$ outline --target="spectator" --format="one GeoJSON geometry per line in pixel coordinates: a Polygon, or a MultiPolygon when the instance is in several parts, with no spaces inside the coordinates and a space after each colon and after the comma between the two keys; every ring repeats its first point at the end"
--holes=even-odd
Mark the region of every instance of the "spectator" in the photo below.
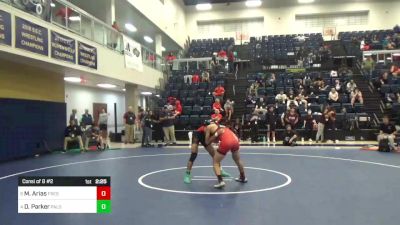
{"type": "Polygon", "coordinates": [[[169,106],[164,106],[164,108],[160,115],[160,122],[161,122],[164,134],[164,140],[166,144],[167,145],[172,144],[176,144],[175,131],[174,123],[175,117],[173,110],[173,108],[170,104],[169,106]]]}
{"type": "Polygon", "coordinates": [[[154,130],[153,138],[156,143],[160,140],[162,143],[164,140],[164,136],[162,126],[161,124],[159,114],[160,116],[160,111],[155,112],[152,117],[153,122],[154,130]]]}
{"type": "Polygon", "coordinates": [[[129,105],[128,110],[124,115],[123,120],[124,118],[125,132],[125,144],[130,143],[135,143],[134,136],[135,124],[136,116],[131,105],[130,107],[129,105]]]}
{"type": "Polygon", "coordinates": [[[253,112],[253,114],[251,118],[250,119],[250,132],[251,142],[253,143],[258,142],[258,134],[259,122],[260,118],[258,113],[257,112],[253,112]]]}
{"type": "Polygon", "coordinates": [[[166,60],[170,68],[170,72],[171,70],[172,72],[173,62],[176,58],[176,55],[175,57],[171,51],[168,55],[167,54],[166,60]]]}
{"type": "Polygon", "coordinates": [[[250,86],[249,91],[249,95],[258,97],[258,90],[259,86],[258,82],[255,82],[250,86]]]}
{"type": "Polygon", "coordinates": [[[294,95],[294,91],[292,90],[290,90],[288,95],[287,98],[287,108],[292,108],[290,107],[294,106],[298,107],[298,102],[296,100],[296,96],[294,95]]]}
{"type": "Polygon", "coordinates": [[[62,25],[66,26],[66,22],[71,16],[73,12],[74,11],[70,8],[66,7],[60,7],[60,8],[57,12],[55,16],[60,18],[61,22],[62,20],[62,25]]]}
{"type": "Polygon", "coordinates": [[[220,102],[220,99],[215,99],[215,102],[213,104],[213,110],[219,110],[220,112],[223,111],[222,106],[220,102]]]}
{"type": "Polygon", "coordinates": [[[346,88],[347,93],[352,93],[350,92],[354,91],[355,88],[357,88],[357,86],[354,81],[355,80],[349,80],[351,81],[347,83],[346,88]]]}
{"type": "Polygon", "coordinates": [[[383,49],[386,50],[392,50],[396,48],[395,43],[392,41],[390,36],[388,35],[382,42],[383,49]]]}
{"type": "Polygon", "coordinates": [[[202,77],[202,82],[209,82],[210,80],[210,75],[208,71],[206,69],[204,72],[203,70],[202,77]]]}
{"type": "Polygon", "coordinates": [[[227,120],[230,121],[233,113],[234,111],[234,101],[232,101],[229,99],[227,99],[224,105],[224,109],[226,114],[227,120]]]}
{"type": "Polygon", "coordinates": [[[256,106],[256,110],[263,112],[267,110],[267,104],[264,99],[264,97],[260,97],[258,101],[257,102],[256,106]]]}
{"type": "Polygon", "coordinates": [[[248,97],[247,95],[246,102],[245,100],[246,105],[255,104],[257,103],[256,99],[252,96],[250,94],[248,97]]]}
{"type": "Polygon", "coordinates": [[[170,105],[174,105],[177,103],[175,103],[177,100],[175,97],[171,96],[170,95],[167,99],[167,103],[170,105]]]}
{"type": "Polygon", "coordinates": [[[192,82],[193,84],[197,84],[200,83],[200,77],[196,72],[192,77],[192,82]]]}
{"type": "Polygon", "coordinates": [[[103,139],[100,133],[100,131],[98,127],[92,126],[86,130],[85,149],[89,150],[89,144],[90,140],[92,140],[96,142],[97,148],[99,150],[105,150],[105,144],[103,143],[103,139]]]}
{"type": "Polygon", "coordinates": [[[351,104],[352,104],[354,108],[354,104],[357,102],[361,103],[362,105],[363,103],[363,97],[361,91],[357,88],[355,88],[353,92],[351,92],[350,96],[351,100],[351,104]]]}
{"type": "Polygon", "coordinates": [[[225,91],[224,86],[223,88],[221,84],[219,84],[214,90],[213,95],[215,99],[220,99],[220,101],[223,100],[224,95],[225,93],[225,91]]]}
{"type": "Polygon", "coordinates": [[[319,82],[319,88],[318,86],[319,91],[324,91],[328,90],[329,86],[327,83],[326,85],[324,80],[323,80],[319,82]]]}
{"type": "Polygon", "coordinates": [[[182,114],[183,109],[180,101],[178,100],[176,100],[175,103],[175,116],[178,116],[182,114]]]}
{"type": "Polygon", "coordinates": [[[111,42],[112,48],[114,48],[115,49],[118,45],[119,33],[122,32],[122,31],[119,26],[117,22],[115,20],[112,25],[112,26],[116,32],[112,32],[111,35],[111,42]]]}
{"type": "Polygon", "coordinates": [[[342,92],[342,86],[339,79],[335,80],[335,82],[334,87],[337,92],[340,93],[342,92]]]}
{"type": "Polygon", "coordinates": [[[293,128],[292,130],[292,126],[288,124],[287,126],[286,124],[286,129],[284,135],[283,145],[286,146],[292,146],[292,147],[296,146],[297,137],[298,137],[296,132],[293,128]]]}
{"type": "Polygon", "coordinates": [[[371,58],[373,57],[369,56],[363,61],[362,66],[362,67],[366,74],[367,73],[370,77],[372,74],[372,72],[375,68],[375,61],[371,58]]]}
{"type": "Polygon", "coordinates": [[[275,73],[272,73],[270,78],[268,79],[266,79],[266,83],[265,86],[268,87],[275,87],[276,81],[276,77],[275,73]]]}
{"type": "Polygon", "coordinates": [[[331,88],[331,91],[329,93],[328,102],[331,103],[338,103],[339,101],[339,95],[335,88],[331,88]]]}
{"type": "Polygon", "coordinates": [[[284,119],[285,123],[285,125],[290,124],[293,129],[295,129],[299,121],[299,116],[294,108],[292,108],[288,111],[290,112],[286,114],[284,119]]]}
{"type": "Polygon", "coordinates": [[[282,89],[279,94],[276,95],[275,99],[278,103],[282,104],[286,104],[287,100],[287,96],[282,89]]]}
{"type": "Polygon", "coordinates": [[[70,120],[69,126],[66,127],[64,134],[64,147],[62,152],[65,153],[69,142],[78,141],[81,152],[85,151],[85,149],[82,140],[82,132],[80,127],[76,125],[75,120],[70,120]]]}
{"type": "Polygon", "coordinates": [[[380,126],[380,132],[378,136],[378,141],[380,144],[382,140],[387,139],[389,143],[389,148],[390,146],[391,150],[395,149],[395,141],[394,143],[395,136],[397,132],[395,127],[394,125],[390,123],[388,115],[383,117],[383,122],[380,126]]]}
{"type": "Polygon", "coordinates": [[[221,114],[220,115],[220,110],[216,109],[214,110],[214,114],[211,115],[211,119],[217,123],[221,123],[220,122],[222,119],[223,118],[221,114]]]}
{"type": "Polygon", "coordinates": [[[193,75],[188,74],[183,77],[184,79],[184,83],[191,84],[192,84],[193,79],[193,75]]]}
{"type": "Polygon", "coordinates": [[[307,97],[305,94],[305,93],[304,89],[301,89],[298,94],[296,98],[296,100],[298,103],[298,105],[304,105],[305,110],[307,111],[308,104],[307,97]]]}
{"type": "Polygon", "coordinates": [[[335,109],[331,107],[327,107],[324,114],[327,114],[328,120],[329,126],[330,124],[330,129],[334,130],[338,130],[336,128],[336,113],[335,109]]]}
{"type": "Polygon", "coordinates": [[[313,119],[312,111],[308,109],[307,114],[304,119],[303,129],[305,129],[305,138],[312,142],[313,132],[314,128],[316,124],[316,122],[314,118],[313,119]]]}
{"type": "Polygon", "coordinates": [[[228,59],[229,71],[227,71],[231,73],[234,72],[234,64],[235,58],[234,53],[231,49],[228,53],[228,59]]]}
{"type": "Polygon", "coordinates": [[[107,148],[109,148],[108,130],[107,124],[108,126],[108,118],[109,114],[107,113],[106,112],[104,108],[101,111],[100,115],[99,113],[99,119],[98,121],[100,133],[102,140],[104,144],[104,149],[107,148]]]}
{"type": "Polygon", "coordinates": [[[72,109],[72,112],[69,119],[70,121],[73,120],[74,120],[74,124],[77,125],[78,123],[77,110],[76,109],[72,109]]]}
{"type": "Polygon", "coordinates": [[[153,112],[151,111],[147,111],[149,112],[146,112],[142,119],[143,131],[142,143],[142,147],[151,147],[153,129],[154,125],[153,118],[153,112]]]}
{"type": "Polygon", "coordinates": [[[338,72],[334,70],[331,70],[330,75],[331,78],[335,78],[338,77],[338,72]]]}
{"type": "Polygon", "coordinates": [[[92,126],[93,124],[93,119],[91,114],[89,114],[89,110],[87,109],[85,109],[85,113],[82,116],[81,121],[81,125],[85,130],[87,126],[92,126]]]}
{"type": "Polygon", "coordinates": [[[399,66],[394,64],[393,66],[392,64],[390,71],[394,77],[398,77],[400,74],[400,68],[399,66]]]}
{"type": "Polygon", "coordinates": [[[270,139],[271,137],[274,144],[276,142],[275,133],[277,121],[277,115],[273,106],[270,106],[268,109],[267,116],[266,114],[267,130],[267,142],[270,142],[270,139]]]}
{"type": "Polygon", "coordinates": [[[328,123],[329,119],[328,114],[323,114],[317,122],[318,122],[316,138],[316,143],[320,142],[318,141],[324,142],[324,135],[325,125],[328,123]]]}
{"type": "Polygon", "coordinates": [[[227,54],[225,50],[223,49],[221,49],[218,53],[218,57],[222,59],[226,59],[227,58],[227,54]]]}

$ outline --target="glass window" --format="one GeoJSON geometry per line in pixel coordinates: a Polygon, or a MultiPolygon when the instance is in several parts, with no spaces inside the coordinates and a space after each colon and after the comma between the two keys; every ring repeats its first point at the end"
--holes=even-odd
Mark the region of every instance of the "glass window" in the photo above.
{"type": "Polygon", "coordinates": [[[81,35],[91,40],[93,40],[93,36],[92,31],[93,31],[92,26],[92,20],[90,18],[83,15],[81,15],[81,35]]]}
{"type": "Polygon", "coordinates": [[[66,27],[66,23],[68,15],[71,10],[64,5],[57,1],[53,1],[53,6],[51,9],[51,15],[52,15],[51,19],[52,23],[63,27],[66,27]]]}
{"type": "Polygon", "coordinates": [[[67,8],[68,12],[67,28],[70,30],[79,34],[81,30],[81,23],[82,21],[81,16],[78,12],[73,9],[67,8]]]}
{"type": "Polygon", "coordinates": [[[94,33],[93,31],[94,37],[94,41],[102,45],[105,45],[105,33],[104,26],[101,24],[95,21],[94,22],[94,33]]]}

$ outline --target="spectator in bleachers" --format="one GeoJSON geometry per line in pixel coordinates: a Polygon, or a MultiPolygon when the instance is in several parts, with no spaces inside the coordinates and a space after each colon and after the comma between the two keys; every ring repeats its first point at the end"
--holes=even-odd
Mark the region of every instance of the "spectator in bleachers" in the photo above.
{"type": "Polygon", "coordinates": [[[225,91],[224,86],[223,88],[221,84],[219,84],[214,90],[213,95],[215,99],[218,99],[223,100],[224,95],[225,93],[225,91]]]}
{"type": "Polygon", "coordinates": [[[284,119],[285,125],[286,125],[290,124],[293,129],[297,127],[299,121],[299,117],[298,113],[297,113],[295,108],[291,108],[287,114],[285,115],[284,119]]]}
{"type": "Polygon", "coordinates": [[[375,65],[375,61],[371,58],[373,57],[369,56],[363,61],[362,66],[363,70],[369,75],[371,76],[372,74],[373,69],[374,71],[375,65]]]}
{"type": "Polygon", "coordinates": [[[304,119],[303,129],[305,129],[305,135],[304,135],[306,139],[307,139],[311,142],[312,140],[314,128],[316,124],[316,122],[314,118],[313,119],[312,111],[308,109],[307,114],[304,119]]]}
{"type": "Polygon", "coordinates": [[[133,111],[133,107],[129,105],[128,110],[124,115],[125,133],[125,144],[130,143],[134,143],[134,134],[136,117],[135,113],[133,111]]]}
{"type": "Polygon", "coordinates": [[[355,80],[349,80],[351,81],[347,83],[346,88],[347,93],[349,93],[353,92],[356,87],[357,89],[357,86],[355,82],[353,81],[355,80]]]}
{"type": "Polygon", "coordinates": [[[330,75],[331,78],[335,78],[338,77],[338,72],[335,70],[331,70],[330,75]]]}
{"type": "Polygon", "coordinates": [[[80,127],[75,123],[75,120],[70,120],[69,126],[67,126],[64,132],[64,144],[63,153],[65,153],[67,149],[68,143],[74,141],[78,141],[81,152],[85,150],[82,139],[82,131],[80,127]]]}
{"type": "Polygon", "coordinates": [[[257,81],[255,82],[250,86],[249,91],[249,95],[258,97],[258,92],[259,84],[257,81]]]}
{"type": "Polygon", "coordinates": [[[319,83],[318,89],[321,93],[321,91],[327,91],[329,89],[329,85],[324,83],[326,82],[323,80],[320,82],[319,83]]]}
{"type": "Polygon", "coordinates": [[[193,84],[197,84],[200,83],[200,77],[197,73],[197,71],[192,77],[192,82],[193,84]]]}
{"type": "Polygon", "coordinates": [[[377,35],[375,34],[372,39],[372,41],[371,39],[372,44],[376,45],[380,43],[380,41],[377,35]]]}
{"type": "Polygon", "coordinates": [[[167,103],[170,105],[175,105],[175,103],[177,99],[175,97],[171,96],[170,95],[167,99],[167,103]]]}
{"type": "Polygon", "coordinates": [[[221,104],[220,99],[215,99],[215,101],[212,106],[213,108],[213,110],[219,110],[220,112],[223,111],[222,105],[221,104]]]}
{"type": "Polygon", "coordinates": [[[391,67],[390,71],[394,77],[398,77],[400,74],[400,67],[397,65],[395,64],[394,63],[391,67]]]}
{"type": "Polygon", "coordinates": [[[298,107],[298,102],[296,101],[296,97],[293,90],[290,90],[288,95],[287,96],[287,108],[290,108],[294,106],[298,107]]]}
{"type": "Polygon", "coordinates": [[[267,129],[267,142],[270,142],[270,138],[272,138],[272,140],[274,143],[276,142],[275,133],[277,122],[277,115],[273,106],[270,106],[266,115],[267,129]]]}
{"type": "Polygon", "coordinates": [[[337,92],[340,93],[342,92],[342,87],[341,83],[339,79],[336,79],[335,82],[334,87],[337,92]]]}
{"type": "Polygon", "coordinates": [[[204,72],[203,70],[202,77],[202,82],[209,82],[210,80],[210,75],[208,71],[206,69],[204,72]]]}
{"type": "Polygon", "coordinates": [[[78,123],[77,110],[76,109],[72,109],[72,112],[69,118],[70,122],[72,120],[74,120],[74,124],[77,125],[78,123]]]}
{"type": "Polygon", "coordinates": [[[362,92],[357,88],[355,88],[353,92],[351,92],[350,96],[351,100],[351,104],[353,105],[354,108],[354,104],[357,102],[363,104],[364,101],[363,100],[362,92]]]}
{"type": "Polygon", "coordinates": [[[389,84],[389,77],[388,72],[384,72],[381,76],[379,80],[379,85],[378,83],[379,90],[382,85],[386,85],[389,84]]]}
{"type": "Polygon", "coordinates": [[[227,99],[224,105],[224,109],[226,114],[227,120],[230,121],[233,113],[234,111],[234,101],[232,101],[229,99],[227,99]]]}
{"type": "Polygon", "coordinates": [[[396,136],[395,136],[397,132],[395,126],[392,124],[391,124],[388,116],[384,116],[383,118],[383,122],[380,126],[380,132],[378,136],[378,141],[379,143],[383,140],[387,138],[391,149],[393,149],[395,148],[395,144],[394,140],[396,136]]]}
{"type": "Polygon", "coordinates": [[[388,35],[382,42],[383,49],[388,50],[392,50],[396,48],[395,44],[392,40],[390,36],[388,35]]]}
{"type": "Polygon", "coordinates": [[[275,96],[275,99],[277,103],[282,104],[286,104],[287,100],[288,99],[286,94],[285,94],[283,90],[281,90],[280,93],[275,96]]]}
{"type": "Polygon", "coordinates": [[[318,141],[324,142],[324,135],[325,125],[328,123],[329,119],[329,115],[327,114],[322,114],[322,115],[318,121],[316,122],[318,122],[316,138],[316,143],[320,142],[318,141]]]}
{"type": "Polygon", "coordinates": [[[292,147],[296,146],[297,137],[298,137],[297,133],[294,129],[289,123],[287,126],[286,124],[286,129],[284,133],[284,137],[283,144],[285,146],[292,146],[292,147]]]}
{"type": "Polygon", "coordinates": [[[219,123],[222,119],[223,118],[220,112],[220,110],[216,109],[214,110],[214,114],[211,115],[211,119],[215,121],[217,123],[219,123]]]}
{"type": "Polygon", "coordinates": [[[275,73],[272,73],[270,77],[268,78],[270,79],[266,79],[266,82],[265,87],[275,87],[276,81],[276,77],[275,73]]]}
{"type": "Polygon", "coordinates": [[[264,112],[264,110],[267,110],[267,104],[264,99],[264,97],[260,97],[257,102],[256,104],[256,108],[254,109],[264,112]]]}
{"type": "Polygon", "coordinates": [[[183,77],[184,79],[184,83],[192,84],[192,79],[193,75],[188,74],[183,77]]]}
{"type": "Polygon", "coordinates": [[[306,93],[304,89],[302,88],[301,88],[297,96],[296,95],[296,100],[298,103],[298,105],[304,105],[305,110],[307,111],[308,103],[306,93]]]}
{"type": "Polygon", "coordinates": [[[89,114],[89,110],[87,109],[85,109],[85,112],[82,116],[81,121],[81,125],[84,129],[85,128],[88,126],[92,126],[93,124],[93,118],[91,114],[89,114]]]}
{"type": "Polygon", "coordinates": [[[175,103],[175,116],[183,115],[182,114],[183,109],[180,101],[178,100],[176,100],[175,103]]]}
{"type": "Polygon", "coordinates": [[[220,48],[222,49],[218,52],[218,58],[222,59],[226,59],[227,57],[227,53],[224,49],[220,48]]]}
{"type": "Polygon", "coordinates": [[[235,59],[234,52],[231,50],[229,50],[228,53],[228,64],[229,68],[228,72],[233,73],[234,71],[234,63],[235,59]]]}
{"type": "Polygon", "coordinates": [[[249,95],[248,96],[245,101],[246,105],[255,104],[258,102],[256,100],[253,96],[249,95]]]}
{"type": "Polygon", "coordinates": [[[168,105],[170,106],[165,106],[160,114],[160,121],[163,129],[164,135],[164,140],[166,145],[172,144],[176,144],[175,132],[175,128],[174,123],[175,119],[174,110],[172,105],[168,105]]]}
{"type": "Polygon", "coordinates": [[[331,91],[329,93],[328,102],[331,103],[338,103],[339,101],[339,93],[337,92],[335,88],[331,88],[331,91]]]}

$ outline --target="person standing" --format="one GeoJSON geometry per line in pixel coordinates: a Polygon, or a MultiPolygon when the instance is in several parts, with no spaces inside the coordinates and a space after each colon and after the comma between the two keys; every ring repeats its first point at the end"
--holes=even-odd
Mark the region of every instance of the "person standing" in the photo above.
{"type": "Polygon", "coordinates": [[[136,117],[134,112],[133,111],[133,107],[129,105],[128,110],[124,115],[125,133],[125,144],[130,143],[134,143],[134,135],[135,123],[136,117]]]}
{"type": "Polygon", "coordinates": [[[320,120],[319,118],[318,124],[316,138],[316,143],[318,143],[320,139],[322,143],[323,141],[324,143],[324,132],[325,126],[329,120],[329,115],[327,114],[322,114],[320,120]]]}
{"type": "Polygon", "coordinates": [[[308,110],[307,114],[304,119],[303,129],[305,129],[305,135],[304,135],[306,139],[308,139],[311,143],[312,139],[314,127],[315,122],[316,123],[315,119],[313,118],[312,111],[310,110],[308,110]]]}
{"type": "Polygon", "coordinates": [[[109,148],[108,130],[108,117],[109,115],[104,108],[101,111],[100,115],[99,113],[99,124],[100,134],[102,138],[104,147],[102,146],[104,149],[109,148]]]}
{"type": "Polygon", "coordinates": [[[77,110],[76,109],[72,109],[72,112],[69,118],[69,121],[74,120],[74,124],[77,125],[78,125],[78,123],[77,110]]]}
{"type": "Polygon", "coordinates": [[[173,107],[174,106],[170,105],[166,107],[164,107],[164,108],[162,112],[161,111],[160,120],[163,128],[164,134],[164,140],[166,145],[171,144],[176,144],[175,131],[174,123],[175,117],[173,107]]]}
{"type": "Polygon", "coordinates": [[[272,138],[273,143],[277,142],[276,141],[275,135],[276,131],[276,127],[277,119],[278,119],[276,114],[275,109],[273,106],[270,106],[266,115],[267,127],[267,141],[269,144],[271,136],[272,138]]]}
{"type": "Polygon", "coordinates": [[[153,128],[154,124],[153,119],[153,112],[151,111],[149,111],[145,113],[142,120],[143,129],[142,146],[143,147],[151,147],[152,137],[153,128]]]}
{"type": "Polygon", "coordinates": [[[85,109],[85,112],[82,116],[81,121],[81,125],[85,130],[87,127],[88,126],[92,126],[93,124],[93,118],[91,114],[89,114],[89,110],[87,109],[85,109]]]}

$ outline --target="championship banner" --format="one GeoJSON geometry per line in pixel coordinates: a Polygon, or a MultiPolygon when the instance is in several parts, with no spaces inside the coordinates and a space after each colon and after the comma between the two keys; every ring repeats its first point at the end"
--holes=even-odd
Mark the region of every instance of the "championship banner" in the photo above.
{"type": "Polygon", "coordinates": [[[93,69],[97,69],[97,48],[83,43],[82,42],[78,42],[78,63],[79,65],[88,67],[93,69]]]}
{"type": "Polygon", "coordinates": [[[8,13],[4,11],[0,10],[0,44],[8,45],[11,46],[11,15],[8,13]]]}
{"type": "Polygon", "coordinates": [[[137,71],[142,72],[143,70],[142,54],[141,49],[141,45],[133,40],[125,36],[123,36],[124,45],[125,63],[126,68],[129,68],[137,70],[137,71]]]}
{"type": "Polygon", "coordinates": [[[48,56],[48,30],[43,27],[18,17],[15,17],[15,30],[16,40],[15,47],[21,49],[43,55],[48,56]]]}
{"type": "Polygon", "coordinates": [[[76,43],[75,39],[73,39],[53,31],[51,31],[51,56],[52,58],[68,62],[75,64],[76,62],[76,43]]]}

